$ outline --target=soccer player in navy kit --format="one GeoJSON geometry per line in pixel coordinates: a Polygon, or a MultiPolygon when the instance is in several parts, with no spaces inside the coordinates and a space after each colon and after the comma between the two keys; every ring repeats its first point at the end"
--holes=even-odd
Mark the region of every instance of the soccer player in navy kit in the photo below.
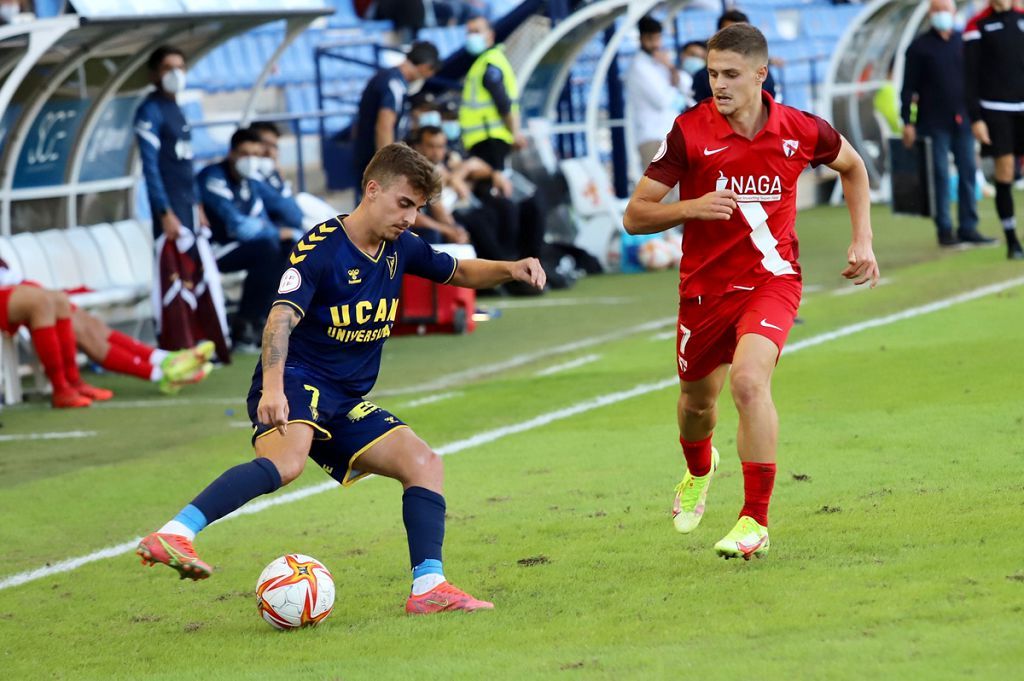
{"type": "Polygon", "coordinates": [[[851,243],[842,275],[856,284],[876,284],[880,275],[872,244],[868,177],[862,159],[829,123],[818,117],[775,102],[762,86],[767,75],[768,45],[762,33],[752,25],[740,23],[721,29],[708,43],[708,69],[714,95],[679,116],[629,200],[623,226],[633,234],[651,234],[685,222],[679,285],[678,368],[681,390],[678,406],[680,441],[687,467],[673,503],[673,525],[681,534],[695,531],[704,513],[708,489],[720,459],[711,439],[717,422],[717,399],[728,379],[739,417],[736,445],[742,464],[745,500],[734,528],[713,547],[724,558],[762,556],[769,552],[768,509],[774,485],[779,421],[771,395],[771,378],[801,301],[802,286],[796,230],[796,185],[807,165],[827,165],[839,173],[851,221],[851,243]],[[678,183],[681,201],[662,204],[662,199],[678,183]]]}
{"type": "Polygon", "coordinates": [[[191,543],[198,531],[259,495],[270,493],[300,476],[308,456],[345,487],[371,472],[403,483],[403,517],[408,537],[414,583],[405,610],[412,614],[493,608],[493,604],[476,599],[446,582],[441,563],[446,504],[442,495],[443,469],[439,457],[398,418],[363,398],[377,379],[382,347],[396,318],[402,275],[407,272],[439,282],[474,288],[490,288],[509,281],[520,281],[542,289],[547,277],[536,258],[511,262],[456,259],[435,251],[408,230],[421,208],[441,190],[440,178],[430,161],[403,144],[391,144],[376,152],[363,177],[363,199],[351,215],[337,217],[314,228],[295,247],[264,330],[262,360],[255,371],[248,401],[257,458],[226,471],[160,530],[144,538],[137,551],[145,563],[165,563],[185,577],[203,580],[213,569],[197,557],[191,543]]]}

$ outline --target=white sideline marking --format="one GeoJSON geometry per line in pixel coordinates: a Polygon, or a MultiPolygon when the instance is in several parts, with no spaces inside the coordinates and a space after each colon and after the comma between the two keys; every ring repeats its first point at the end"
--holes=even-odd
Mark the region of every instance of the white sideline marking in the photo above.
{"type": "Polygon", "coordinates": [[[436,394],[413,400],[399,407],[398,409],[404,409],[413,408],[434,403],[463,395],[464,393],[457,391],[450,392],[436,394]]]}
{"type": "Polygon", "coordinates": [[[0,442],[6,442],[32,440],[48,440],[67,439],[92,437],[97,435],[97,431],[67,431],[63,432],[52,432],[21,434],[0,435],[0,442]]]}
{"type": "MultiPolygon", "coordinates": [[[[622,401],[677,385],[678,379],[674,377],[665,380],[638,385],[631,389],[602,395],[522,422],[490,430],[434,449],[440,455],[447,455],[492,442],[508,436],[535,429],[566,418],[622,401]]],[[[790,354],[864,331],[941,310],[955,305],[1002,292],[1024,284],[1024,277],[1020,277],[882,317],[850,325],[796,342],[786,347],[784,354],[790,354]]],[[[0,580],[0,590],[17,586],[53,575],[71,571],[89,563],[126,554],[134,549],[140,539],[134,540],[102,549],[89,554],[9,576],[0,580]]],[[[250,503],[218,522],[237,516],[257,513],[274,506],[285,504],[320,493],[339,486],[335,481],[331,480],[278,496],[250,503]]]]}
{"type": "Polygon", "coordinates": [[[575,368],[597,361],[601,358],[601,354],[590,354],[582,357],[549,367],[535,373],[534,377],[543,377],[552,375],[557,373],[575,368]]]}
{"type": "Polygon", "coordinates": [[[676,330],[672,330],[670,331],[660,332],[649,337],[649,340],[654,341],[663,341],[676,338],[677,334],[676,330]]]}

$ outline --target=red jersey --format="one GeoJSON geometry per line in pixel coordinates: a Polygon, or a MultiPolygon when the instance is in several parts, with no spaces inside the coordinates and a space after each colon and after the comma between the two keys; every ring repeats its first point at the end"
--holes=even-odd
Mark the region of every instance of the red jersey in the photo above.
{"type": "Polygon", "coordinates": [[[841,136],[830,124],[815,115],[776,103],[766,92],[761,93],[769,115],[765,126],[751,141],[733,131],[710,97],[679,116],[644,175],[669,187],[679,184],[680,200],[694,199],[716,190],[730,189],[738,195],[738,208],[727,221],[692,220],[685,223],[680,268],[680,296],[719,295],[735,290],[749,290],[779,275],[800,278],[797,237],[795,229],[797,179],[809,163],[813,166],[834,162],[841,147],[841,136]]]}

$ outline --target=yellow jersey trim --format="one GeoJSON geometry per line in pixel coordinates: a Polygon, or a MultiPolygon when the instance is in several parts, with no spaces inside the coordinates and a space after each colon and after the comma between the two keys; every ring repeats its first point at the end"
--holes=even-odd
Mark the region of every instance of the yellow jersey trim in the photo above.
{"type": "Polygon", "coordinates": [[[272,305],[285,304],[290,306],[297,310],[300,316],[300,318],[305,316],[305,311],[301,307],[291,301],[280,299],[273,302],[272,305]]]}
{"type": "Polygon", "coordinates": [[[454,264],[453,269],[450,275],[442,284],[447,284],[451,282],[457,272],[459,263],[458,259],[453,257],[454,264]]]}
{"type": "Polygon", "coordinates": [[[342,481],[343,486],[348,487],[369,474],[364,472],[358,472],[353,478],[353,465],[361,455],[374,445],[398,430],[410,427],[407,425],[403,424],[394,427],[376,438],[357,451],[349,460],[347,471],[342,481]]]}
{"type": "MultiPolygon", "coordinates": [[[[333,436],[331,432],[314,422],[306,419],[289,419],[286,424],[301,423],[311,426],[314,430],[314,440],[331,440],[333,436]]],[[[277,431],[276,426],[256,436],[256,441],[272,433],[277,431]]]]}
{"type": "Polygon", "coordinates": [[[371,256],[356,245],[348,233],[343,221],[339,216],[338,221],[346,237],[358,252],[374,263],[378,263],[384,252],[386,246],[386,242],[382,240],[377,252],[376,256],[371,256]]]}

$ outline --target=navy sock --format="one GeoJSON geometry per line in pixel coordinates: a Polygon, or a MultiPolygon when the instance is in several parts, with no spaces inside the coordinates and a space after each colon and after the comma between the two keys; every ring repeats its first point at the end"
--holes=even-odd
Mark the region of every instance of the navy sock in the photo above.
{"type": "Polygon", "coordinates": [[[421,487],[410,487],[403,493],[403,519],[407,533],[411,565],[414,569],[427,560],[438,561],[438,570],[442,559],[442,547],[444,538],[446,505],[443,496],[421,487]]]}
{"type": "Polygon", "coordinates": [[[251,461],[234,467],[226,471],[198,495],[191,503],[204,517],[207,524],[215,521],[236,510],[255,497],[273,492],[281,487],[281,477],[274,464],[268,458],[258,458],[251,461]]]}

